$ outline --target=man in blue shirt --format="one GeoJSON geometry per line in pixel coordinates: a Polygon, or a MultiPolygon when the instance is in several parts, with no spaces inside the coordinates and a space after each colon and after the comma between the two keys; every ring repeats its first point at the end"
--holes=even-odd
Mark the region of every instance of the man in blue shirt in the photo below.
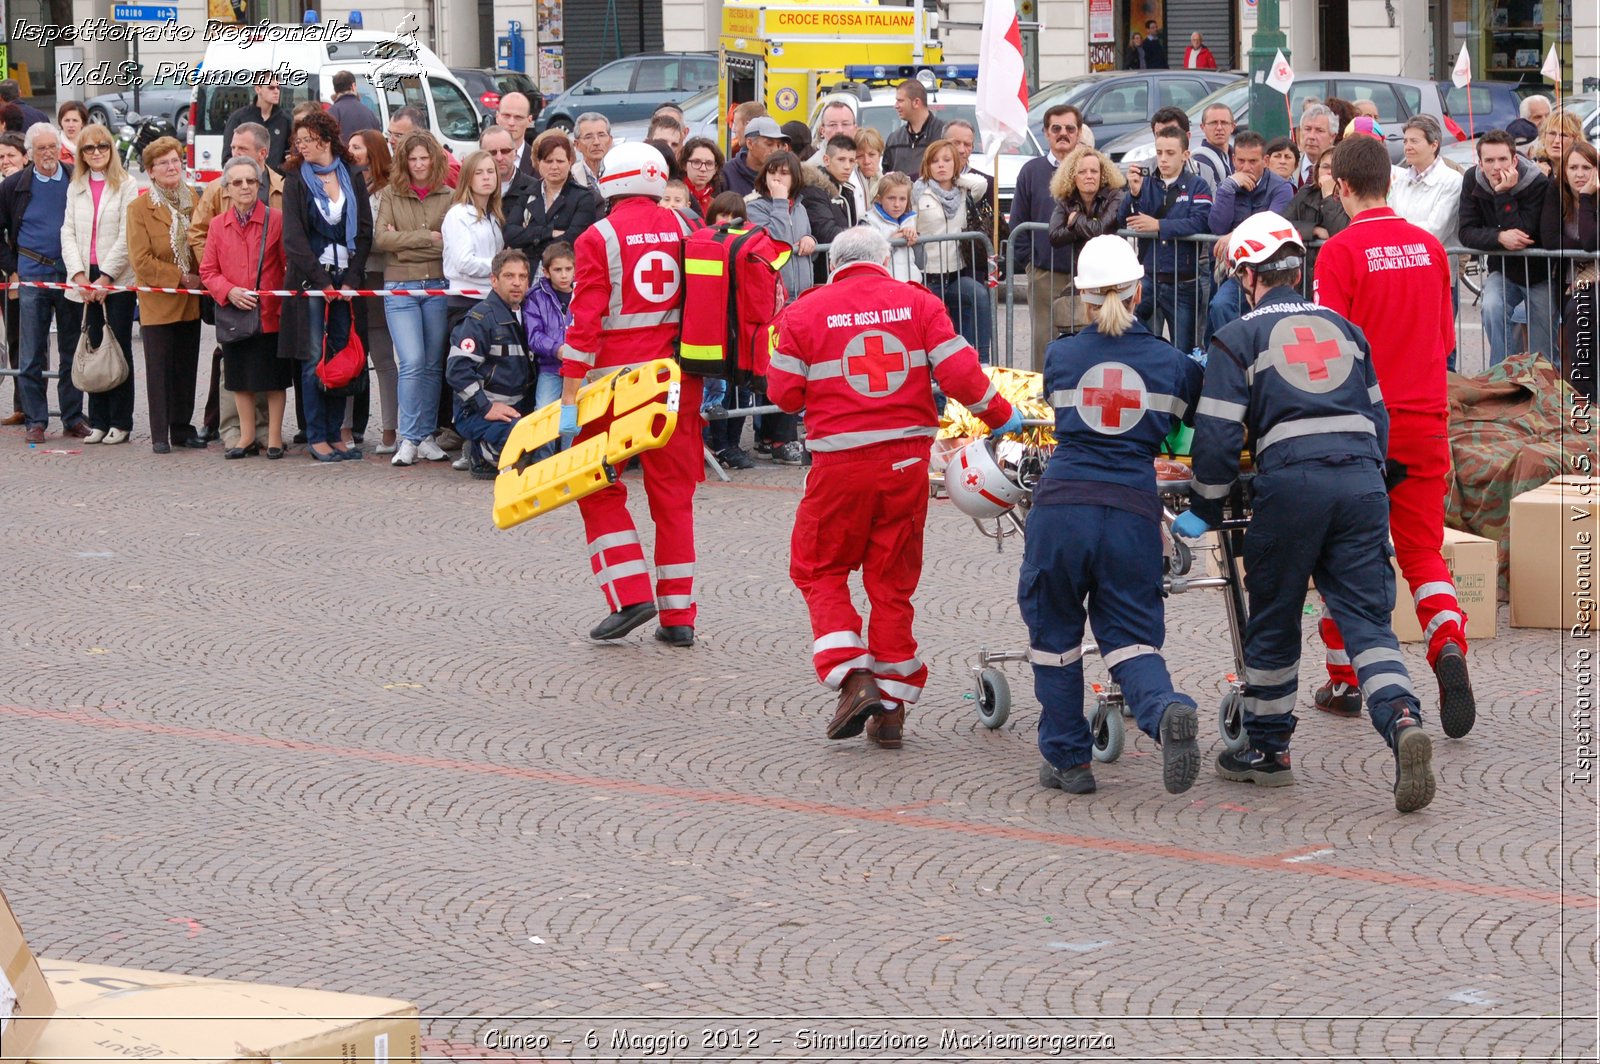
{"type": "MultiPolygon", "coordinates": [[[[1267,211],[1282,215],[1294,193],[1292,185],[1266,167],[1265,138],[1253,131],[1244,131],[1235,138],[1232,154],[1233,172],[1216,187],[1209,220],[1211,232],[1221,237],[1213,249],[1219,261],[1227,261],[1228,236],[1248,217],[1267,211]]],[[[1237,280],[1230,276],[1221,282],[1210,301],[1208,337],[1243,314],[1243,292],[1237,280]]]]}
{"type": "MultiPolygon", "coordinates": [[[[60,135],[50,123],[37,123],[29,128],[25,137],[32,162],[0,184],[0,268],[7,276],[26,281],[65,282],[61,243],[69,176],[60,164],[60,135]]],[[[56,325],[60,375],[56,386],[64,436],[82,438],[91,432],[83,417],[83,396],[71,381],[72,362],[81,330],[83,304],[68,300],[64,289],[24,287],[19,294],[22,399],[28,444],[43,443],[49,412],[44,375],[48,362],[49,329],[53,318],[56,325]]]]}

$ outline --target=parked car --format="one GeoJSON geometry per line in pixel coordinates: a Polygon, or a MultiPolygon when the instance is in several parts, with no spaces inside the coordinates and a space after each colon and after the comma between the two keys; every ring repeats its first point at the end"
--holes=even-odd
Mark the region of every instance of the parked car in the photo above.
{"type": "MultiPolygon", "coordinates": [[[[1600,93],[1590,93],[1565,97],[1562,104],[1563,109],[1572,111],[1579,118],[1585,138],[1593,145],[1600,136],[1600,93]]],[[[1463,169],[1477,165],[1476,149],[1477,137],[1465,142],[1446,144],[1441,153],[1441,157],[1463,169]]],[[[1491,127],[1486,123],[1479,122],[1479,128],[1486,133],[1491,127]]],[[[1521,151],[1528,151],[1527,145],[1521,151]]]]}
{"type": "Polygon", "coordinates": [[[544,98],[533,78],[522,72],[502,69],[482,68],[450,68],[451,73],[457,78],[484,114],[491,114],[498,110],[500,96],[512,92],[520,92],[529,98],[532,118],[537,118],[543,106],[544,98]]]}
{"type": "Polygon", "coordinates": [[[571,131],[577,115],[591,111],[603,114],[614,124],[647,119],[661,103],[679,103],[708,88],[715,88],[718,80],[718,64],[715,54],[699,52],[676,52],[635,55],[606,64],[547,102],[536,126],[539,131],[551,127],[571,131]]]}
{"type": "Polygon", "coordinates": [[[1519,116],[1520,103],[1526,96],[1550,92],[1546,87],[1538,84],[1491,82],[1473,82],[1467,89],[1457,88],[1451,81],[1441,81],[1438,87],[1444,95],[1445,111],[1471,139],[1489,130],[1502,129],[1519,116]],[[1468,99],[1469,90],[1471,106],[1469,114],[1468,99]]]}
{"type": "MultiPolygon", "coordinates": [[[[180,139],[184,138],[189,122],[189,109],[193,90],[190,82],[182,76],[172,75],[140,87],[138,112],[142,115],[159,115],[171,122],[180,139]]],[[[90,122],[107,126],[115,133],[125,125],[128,112],[134,110],[132,89],[126,87],[110,92],[94,96],[85,101],[90,122]]]]}
{"type": "MultiPolygon", "coordinates": [[[[893,86],[878,86],[864,90],[870,98],[862,100],[857,92],[841,91],[828,94],[819,99],[810,117],[809,126],[814,129],[818,126],[823,107],[835,101],[845,101],[856,111],[858,126],[874,128],[887,140],[891,132],[902,124],[894,106],[895,90],[893,86]]],[[[1030,131],[1028,139],[1013,151],[999,155],[999,171],[997,175],[991,170],[993,156],[985,155],[981,143],[977,146],[971,161],[973,169],[996,177],[1001,210],[1008,214],[1019,171],[1028,159],[1044,153],[1040,144],[1030,131]]],[[[977,127],[976,112],[977,93],[973,90],[945,88],[929,93],[929,109],[942,120],[961,118],[977,127]]]]}
{"type": "MultiPolygon", "coordinates": [[[[1327,98],[1334,96],[1353,102],[1370,98],[1376,103],[1391,159],[1398,164],[1403,157],[1403,123],[1415,114],[1429,114],[1444,126],[1446,116],[1439,84],[1432,81],[1379,75],[1336,72],[1312,72],[1293,81],[1287,107],[1297,124],[1304,101],[1309,97],[1327,98]]],[[[1232,108],[1238,130],[1249,128],[1249,80],[1239,80],[1221,89],[1189,109],[1192,144],[1197,145],[1204,139],[1200,126],[1202,111],[1215,103],[1232,108]]],[[[1125,170],[1133,164],[1147,165],[1154,157],[1153,137],[1147,126],[1101,148],[1125,170]]]]}
{"type": "Polygon", "coordinates": [[[1118,71],[1087,74],[1046,85],[1030,98],[1029,122],[1036,135],[1044,141],[1044,115],[1047,110],[1062,103],[1076,106],[1092,129],[1096,144],[1105,144],[1148,125],[1149,115],[1164,107],[1175,106],[1187,110],[1213,92],[1239,79],[1243,74],[1232,71],[1176,69],[1161,70],[1118,71]]]}
{"type": "MultiPolygon", "coordinates": [[[[718,90],[715,86],[695,94],[681,103],[688,129],[685,140],[695,137],[706,137],[719,142],[718,90]]],[[[648,131],[649,117],[642,120],[612,124],[613,141],[619,142],[644,140],[648,131]]]]}

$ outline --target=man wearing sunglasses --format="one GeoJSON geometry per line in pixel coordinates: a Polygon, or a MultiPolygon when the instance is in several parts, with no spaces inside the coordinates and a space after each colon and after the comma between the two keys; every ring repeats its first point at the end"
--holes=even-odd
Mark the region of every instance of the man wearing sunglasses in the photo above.
{"type": "Polygon", "coordinates": [[[233,111],[226,120],[223,137],[224,143],[231,145],[234,132],[244,123],[252,123],[264,127],[270,133],[266,164],[276,172],[281,170],[288,151],[291,116],[281,106],[281,86],[275,74],[264,71],[257,75],[253,102],[233,111]]]}
{"type": "Polygon", "coordinates": [[[1045,348],[1055,337],[1052,315],[1052,302],[1072,287],[1072,274],[1067,272],[1071,253],[1070,248],[1057,249],[1049,242],[1048,227],[1056,202],[1050,191],[1051,182],[1062,160],[1078,146],[1083,123],[1081,112],[1075,106],[1063,104],[1050,107],[1043,120],[1050,152],[1029,160],[1019,171],[1013,199],[1010,222],[1012,229],[1026,222],[1044,223],[1040,228],[1028,231],[1015,244],[1016,266],[1026,268],[1032,345],[1032,370],[1043,372],[1045,348]]]}

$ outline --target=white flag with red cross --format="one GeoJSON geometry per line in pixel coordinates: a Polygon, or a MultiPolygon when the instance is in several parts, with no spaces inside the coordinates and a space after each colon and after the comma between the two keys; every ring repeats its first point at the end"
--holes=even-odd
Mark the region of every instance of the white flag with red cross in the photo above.
{"type": "Polygon", "coordinates": [[[1472,82],[1471,60],[1466,44],[1463,43],[1457,60],[1452,72],[1452,82],[1456,88],[1467,88],[1472,82]]]}
{"type": "Polygon", "coordinates": [[[1018,16],[1014,0],[986,0],[980,37],[976,116],[982,139],[980,152],[990,153],[1021,146],[1027,138],[1028,123],[1028,91],[1018,16]]]}
{"type": "Polygon", "coordinates": [[[1281,49],[1277,50],[1265,83],[1266,85],[1287,96],[1292,86],[1294,79],[1294,73],[1286,57],[1281,49]]]}

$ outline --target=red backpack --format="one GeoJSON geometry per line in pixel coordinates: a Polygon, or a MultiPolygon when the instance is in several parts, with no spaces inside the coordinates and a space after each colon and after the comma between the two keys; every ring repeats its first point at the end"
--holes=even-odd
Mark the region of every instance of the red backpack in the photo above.
{"type": "Polygon", "coordinates": [[[741,385],[766,374],[770,354],[769,325],[785,303],[779,270],[791,254],[790,246],[773,238],[765,228],[734,223],[696,231],[684,241],[684,313],[679,351],[679,363],[686,374],[726,378],[732,383],[741,385]]]}

